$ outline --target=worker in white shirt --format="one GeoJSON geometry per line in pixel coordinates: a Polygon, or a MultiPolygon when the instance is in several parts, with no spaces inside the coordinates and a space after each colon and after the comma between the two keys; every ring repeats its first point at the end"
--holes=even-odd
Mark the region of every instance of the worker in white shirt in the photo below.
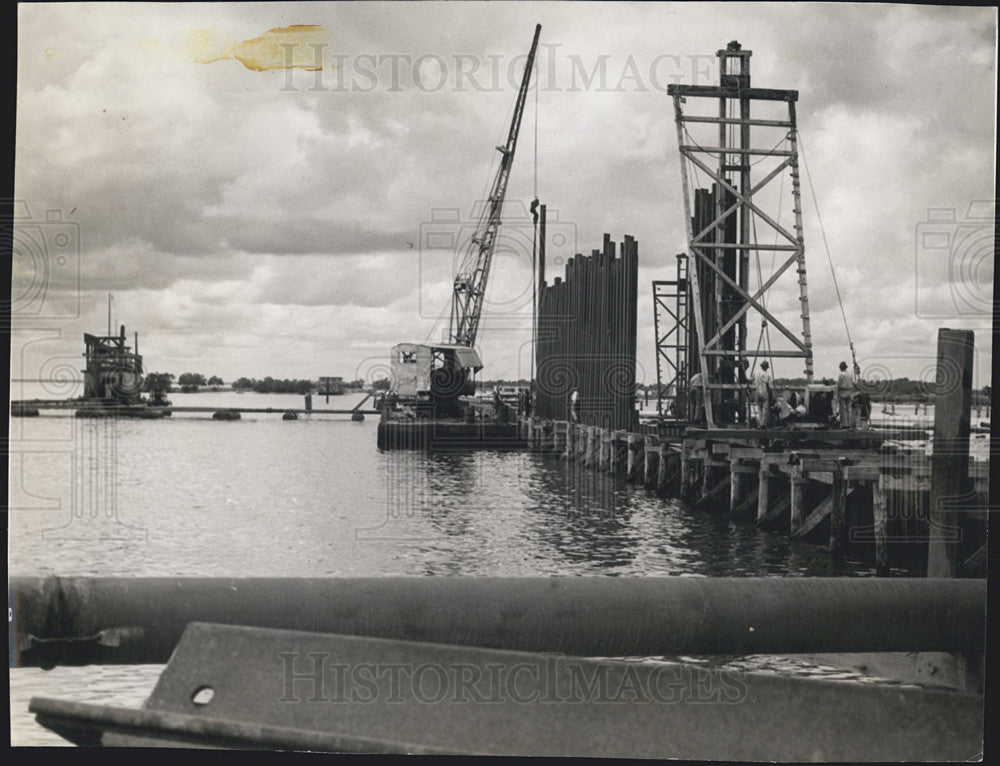
{"type": "Polygon", "coordinates": [[[578,402],[579,394],[577,388],[574,387],[570,395],[570,418],[571,422],[575,423],[579,421],[578,402]]]}
{"type": "Polygon", "coordinates": [[[853,427],[852,404],[855,388],[855,381],[847,366],[846,362],[842,361],[839,366],[840,372],[837,380],[836,387],[840,424],[841,429],[848,429],[853,427]]]}
{"type": "Polygon", "coordinates": [[[691,398],[690,417],[692,422],[697,423],[703,423],[704,417],[703,376],[701,372],[697,372],[690,378],[689,385],[689,391],[691,398]]]}
{"type": "Polygon", "coordinates": [[[768,427],[770,419],[771,402],[773,398],[772,385],[773,380],[769,370],[769,365],[768,361],[763,361],[753,377],[754,398],[757,406],[759,427],[763,429],[768,427]]]}

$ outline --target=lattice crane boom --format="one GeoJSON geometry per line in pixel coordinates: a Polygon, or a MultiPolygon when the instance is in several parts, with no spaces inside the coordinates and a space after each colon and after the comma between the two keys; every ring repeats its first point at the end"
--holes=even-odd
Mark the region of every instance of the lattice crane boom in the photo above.
{"type": "Polygon", "coordinates": [[[467,248],[454,282],[449,334],[451,343],[473,347],[476,341],[495,244],[501,222],[502,210],[510,172],[513,161],[541,27],[537,24],[526,64],[505,145],[496,147],[501,154],[499,166],[492,184],[485,212],[467,248]]]}

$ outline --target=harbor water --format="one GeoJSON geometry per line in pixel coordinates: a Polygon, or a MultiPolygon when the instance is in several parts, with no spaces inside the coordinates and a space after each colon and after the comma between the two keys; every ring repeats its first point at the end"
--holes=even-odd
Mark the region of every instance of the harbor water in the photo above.
{"type": "MultiPolygon", "coordinates": [[[[850,558],[836,571],[825,549],[718,514],[694,511],[678,500],[660,498],[639,486],[621,486],[608,476],[550,458],[517,452],[440,453],[380,452],[375,448],[377,416],[353,423],[347,415],[313,415],[282,421],[282,409],[303,407],[302,396],[220,391],[170,395],[175,406],[272,407],[275,413],[245,415],[235,422],[213,421],[208,413],[177,414],[162,420],[99,420],[74,418],[71,411],[11,420],[9,570],[12,575],[173,576],[523,576],[527,575],[696,576],[873,576],[874,562],[850,558]]],[[[13,745],[66,744],[34,723],[26,704],[33,694],[137,707],[148,696],[162,667],[11,669],[11,723],[13,745]]],[[[775,672],[825,674],[823,668],[770,658],[760,666],[775,672]]],[[[313,398],[314,408],[349,408],[360,402],[361,394],[313,398]]],[[[41,397],[50,392],[15,382],[13,398],[41,397]]]]}

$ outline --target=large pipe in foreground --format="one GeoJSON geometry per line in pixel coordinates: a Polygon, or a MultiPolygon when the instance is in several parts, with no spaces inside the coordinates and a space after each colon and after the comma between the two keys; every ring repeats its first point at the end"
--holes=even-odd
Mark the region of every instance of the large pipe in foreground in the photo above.
{"type": "Polygon", "coordinates": [[[188,622],[196,621],[358,635],[585,656],[634,656],[830,652],[980,651],[985,630],[986,580],[873,578],[620,578],[600,577],[458,578],[436,577],[337,578],[160,578],[15,577],[10,580],[11,629],[17,633],[17,657],[11,656],[11,665],[166,663],[188,622]]]}

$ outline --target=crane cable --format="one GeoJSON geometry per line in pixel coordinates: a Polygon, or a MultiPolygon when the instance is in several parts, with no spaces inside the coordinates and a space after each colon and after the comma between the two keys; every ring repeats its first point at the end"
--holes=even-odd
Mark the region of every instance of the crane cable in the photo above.
{"type": "Polygon", "coordinates": [[[853,369],[856,376],[860,375],[855,349],[851,336],[841,295],[820,212],[814,188],[806,159],[804,143],[799,132],[798,139],[808,182],[822,237],[837,297],[852,358],[853,369]]]}
{"type": "Polygon", "coordinates": [[[536,60],[535,65],[535,79],[534,139],[533,152],[534,156],[533,181],[533,200],[531,206],[533,221],[532,261],[531,265],[532,275],[532,322],[531,335],[529,389],[534,379],[535,354],[537,338],[537,263],[538,225],[539,217],[537,212],[538,200],[538,104],[539,96],[538,65],[536,60]]]}

